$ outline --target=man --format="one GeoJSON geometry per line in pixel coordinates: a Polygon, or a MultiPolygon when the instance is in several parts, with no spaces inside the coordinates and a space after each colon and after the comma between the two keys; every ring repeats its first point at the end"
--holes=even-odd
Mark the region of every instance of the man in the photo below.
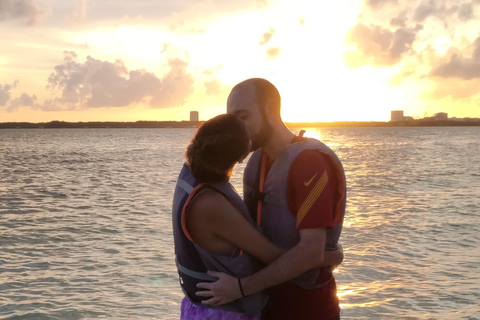
{"type": "Polygon", "coordinates": [[[336,292],[336,287],[331,268],[318,269],[324,258],[324,250],[335,250],[341,230],[345,208],[346,191],[345,176],[340,162],[333,151],[317,140],[295,136],[283,123],[280,113],[280,96],[274,85],[264,79],[254,78],[240,83],[232,89],[227,102],[227,112],[236,115],[243,120],[250,132],[252,143],[252,149],[261,148],[252,155],[246,167],[244,178],[245,201],[255,219],[268,239],[274,243],[289,250],[271,264],[255,274],[238,280],[222,273],[210,273],[221,280],[211,284],[202,283],[197,286],[208,290],[196,294],[206,297],[212,297],[204,303],[218,305],[269,288],[270,301],[262,314],[262,319],[288,320],[295,319],[339,319],[340,308],[336,292]]]}

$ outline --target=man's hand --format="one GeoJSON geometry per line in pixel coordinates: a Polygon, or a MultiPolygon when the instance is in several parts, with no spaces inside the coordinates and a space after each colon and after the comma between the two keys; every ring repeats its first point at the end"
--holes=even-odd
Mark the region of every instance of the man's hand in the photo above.
{"type": "Polygon", "coordinates": [[[196,294],[197,296],[211,298],[207,300],[203,300],[202,303],[208,305],[213,306],[217,306],[222,305],[240,298],[242,297],[238,283],[238,279],[224,273],[212,271],[206,272],[211,276],[219,278],[216,282],[211,283],[207,283],[203,282],[197,284],[197,288],[204,289],[206,290],[202,291],[197,291],[196,294]]]}

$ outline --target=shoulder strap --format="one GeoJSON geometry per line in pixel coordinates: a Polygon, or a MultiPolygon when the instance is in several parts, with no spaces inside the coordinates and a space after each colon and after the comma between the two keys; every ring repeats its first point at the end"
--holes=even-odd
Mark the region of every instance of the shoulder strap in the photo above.
{"type": "Polygon", "coordinates": [[[187,181],[184,180],[179,178],[177,182],[178,186],[184,190],[187,194],[190,194],[194,189],[194,187],[190,185],[187,181]]]}

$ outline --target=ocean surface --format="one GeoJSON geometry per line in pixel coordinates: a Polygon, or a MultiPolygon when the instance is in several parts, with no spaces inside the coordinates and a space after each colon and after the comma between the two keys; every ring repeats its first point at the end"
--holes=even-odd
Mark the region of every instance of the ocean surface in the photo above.
{"type": "MultiPolygon", "coordinates": [[[[171,221],[171,204],[176,178],[183,162],[183,153],[195,129],[0,129],[0,319],[178,319],[182,294],[175,269],[171,221]]],[[[321,139],[335,151],[343,161],[348,181],[348,208],[341,240],[345,251],[345,259],[336,274],[343,319],[480,319],[480,127],[350,128],[309,129],[307,134],[321,139]]],[[[235,168],[232,184],[240,191],[243,165],[235,168]]]]}

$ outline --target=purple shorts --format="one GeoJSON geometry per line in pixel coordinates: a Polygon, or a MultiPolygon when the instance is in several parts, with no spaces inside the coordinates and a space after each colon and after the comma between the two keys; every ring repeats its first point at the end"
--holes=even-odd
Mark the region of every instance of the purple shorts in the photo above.
{"type": "Polygon", "coordinates": [[[181,315],[180,320],[260,320],[260,315],[249,315],[235,312],[231,312],[218,309],[213,309],[205,308],[198,306],[194,305],[188,298],[183,298],[181,306],[181,315]]]}

